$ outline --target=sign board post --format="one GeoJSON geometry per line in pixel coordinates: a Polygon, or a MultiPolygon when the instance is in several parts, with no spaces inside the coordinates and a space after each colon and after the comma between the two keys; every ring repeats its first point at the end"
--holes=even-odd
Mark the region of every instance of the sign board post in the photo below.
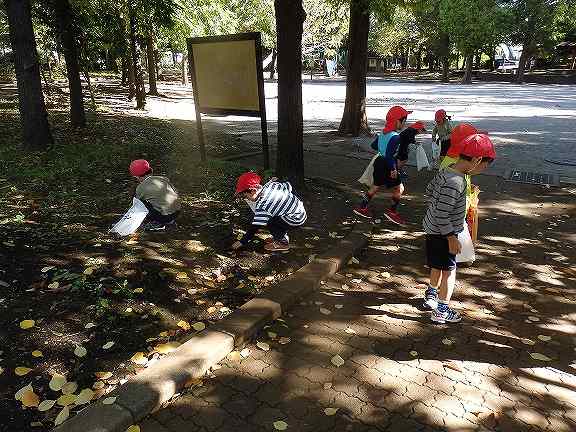
{"type": "Polygon", "coordinates": [[[202,162],[206,160],[206,151],[202,125],[202,114],[233,115],[255,117],[260,117],[261,123],[263,156],[265,169],[270,168],[270,160],[267,131],[261,39],[260,33],[244,33],[238,34],[187,39],[189,63],[192,80],[198,137],[202,162]]]}

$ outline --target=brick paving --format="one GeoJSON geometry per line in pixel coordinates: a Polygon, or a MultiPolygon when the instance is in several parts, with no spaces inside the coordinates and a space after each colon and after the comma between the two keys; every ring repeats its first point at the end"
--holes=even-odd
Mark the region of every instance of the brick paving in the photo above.
{"type": "Polygon", "coordinates": [[[491,176],[476,179],[482,188],[481,241],[477,248],[479,256],[473,267],[460,269],[454,304],[466,316],[461,325],[437,326],[429,322],[429,313],[421,310],[422,283],[426,281],[419,224],[425,207],[418,196],[426,180],[424,175],[408,179],[411,194],[402,209],[413,222],[412,228],[402,232],[384,223],[376,224],[368,250],[333,279],[327,280],[313,296],[306,298],[263,332],[239,355],[234,353],[200,383],[195,383],[172,402],[139,424],[144,432],[274,431],[274,422],[285,422],[289,431],[576,431],[576,270],[573,266],[576,228],[571,197],[559,189],[534,188],[508,184],[491,176]],[[338,354],[345,362],[338,367],[331,361],[338,354]],[[335,415],[325,415],[326,408],[337,408],[335,415]]]}

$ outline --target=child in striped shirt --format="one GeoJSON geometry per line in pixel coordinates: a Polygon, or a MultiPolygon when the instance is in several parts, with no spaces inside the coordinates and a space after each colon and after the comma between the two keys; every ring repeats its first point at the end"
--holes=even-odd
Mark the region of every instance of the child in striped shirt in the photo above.
{"type": "Polygon", "coordinates": [[[291,183],[286,182],[270,181],[263,186],[261,184],[261,178],[252,171],[241,175],[237,181],[236,196],[240,195],[244,198],[255,203],[254,210],[254,217],[250,227],[241,239],[232,245],[232,249],[236,250],[247,244],[261,228],[267,228],[272,235],[272,240],[266,243],[265,250],[272,252],[289,250],[289,238],[287,234],[291,229],[301,226],[305,223],[307,216],[303,203],[292,191],[291,183]]]}
{"type": "Polygon", "coordinates": [[[480,134],[473,134],[464,139],[460,146],[459,159],[451,166],[439,172],[426,188],[426,195],[428,199],[428,208],[423,223],[423,227],[426,234],[426,251],[427,263],[430,268],[430,282],[425,293],[424,308],[432,310],[432,321],[438,323],[452,323],[461,321],[461,314],[448,307],[454,289],[456,278],[456,255],[461,251],[461,245],[458,239],[458,234],[464,230],[467,188],[465,176],[478,173],[490,163],[495,157],[494,147],[488,136],[480,134]]]}

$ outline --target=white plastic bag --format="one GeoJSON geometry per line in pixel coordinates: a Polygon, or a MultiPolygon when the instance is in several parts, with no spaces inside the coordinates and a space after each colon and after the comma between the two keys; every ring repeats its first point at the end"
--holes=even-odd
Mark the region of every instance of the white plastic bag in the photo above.
{"type": "Polygon", "coordinates": [[[474,247],[471,236],[466,223],[464,225],[464,230],[458,234],[458,239],[461,245],[461,252],[456,255],[456,262],[471,262],[475,261],[475,252],[474,247]]]}
{"type": "Polygon", "coordinates": [[[427,156],[425,151],[422,146],[418,146],[416,150],[416,155],[417,167],[418,171],[420,171],[425,168],[429,168],[429,164],[427,156]]]}
{"type": "Polygon", "coordinates": [[[118,233],[121,236],[126,236],[135,232],[140,226],[148,214],[148,210],[142,201],[136,198],[133,198],[133,203],[131,207],[117,223],[111,228],[110,232],[118,233]]]}
{"type": "Polygon", "coordinates": [[[432,142],[431,149],[432,160],[435,162],[436,162],[439,160],[441,151],[441,147],[440,143],[436,141],[437,142],[432,142]]]}
{"type": "Polygon", "coordinates": [[[365,170],[361,177],[357,180],[361,183],[364,184],[369,187],[372,187],[374,183],[373,172],[374,174],[374,163],[379,154],[376,154],[371,160],[365,170]]]}

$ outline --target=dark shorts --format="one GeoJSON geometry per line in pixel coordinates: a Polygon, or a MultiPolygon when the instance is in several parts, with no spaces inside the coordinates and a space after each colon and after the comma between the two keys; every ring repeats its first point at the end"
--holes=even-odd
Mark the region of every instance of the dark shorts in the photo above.
{"type": "Polygon", "coordinates": [[[442,140],[441,143],[441,150],[440,155],[442,156],[446,156],[447,152],[448,151],[451,144],[451,142],[449,138],[448,139],[442,140]]]}
{"type": "Polygon", "coordinates": [[[391,171],[386,164],[385,157],[380,156],[375,159],[373,167],[374,169],[373,175],[374,185],[379,186],[383,186],[387,188],[393,188],[400,185],[402,182],[399,174],[396,179],[389,176],[391,171]]]}
{"type": "Polygon", "coordinates": [[[448,240],[444,236],[436,235],[430,235],[426,234],[426,252],[427,264],[430,268],[449,271],[456,269],[456,255],[449,253],[448,240]]]}

